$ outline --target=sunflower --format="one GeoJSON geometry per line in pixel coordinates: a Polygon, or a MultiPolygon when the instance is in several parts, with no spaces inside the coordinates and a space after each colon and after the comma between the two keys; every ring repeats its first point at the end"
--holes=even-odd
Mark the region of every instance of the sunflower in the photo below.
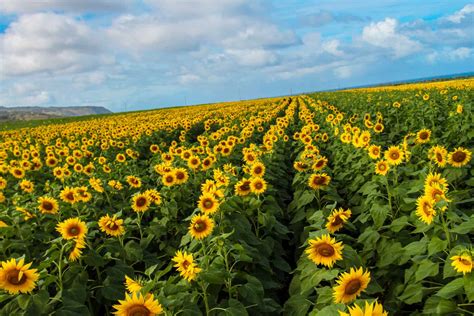
{"type": "Polygon", "coordinates": [[[10,172],[14,177],[18,179],[22,179],[25,175],[25,170],[21,168],[17,167],[12,167],[14,168],[11,168],[10,172]]]}
{"type": "Polygon", "coordinates": [[[468,164],[471,159],[471,153],[469,150],[462,147],[458,147],[453,151],[448,154],[448,163],[454,167],[461,167],[467,164],[468,164]]]}
{"type": "Polygon", "coordinates": [[[436,212],[434,208],[434,201],[431,197],[427,196],[422,196],[417,199],[417,204],[416,213],[420,219],[428,225],[432,223],[433,219],[436,214],[436,212]]]}
{"type": "Polygon", "coordinates": [[[126,179],[127,182],[131,187],[136,188],[140,188],[142,184],[141,179],[135,176],[127,176],[126,179]]]}
{"type": "Polygon", "coordinates": [[[443,189],[440,185],[436,184],[435,184],[431,186],[425,186],[425,196],[429,197],[431,199],[436,203],[442,200],[446,200],[444,201],[449,202],[451,201],[445,196],[447,189],[443,189]]]}
{"type": "Polygon", "coordinates": [[[375,173],[379,175],[386,175],[390,169],[390,168],[386,160],[381,160],[377,162],[375,166],[375,173]]]}
{"type": "Polygon", "coordinates": [[[24,192],[28,193],[32,193],[34,190],[34,186],[33,182],[29,181],[30,180],[23,179],[20,183],[20,187],[24,192]]]}
{"type": "Polygon", "coordinates": [[[124,154],[120,153],[116,155],[116,161],[120,163],[124,163],[126,160],[126,156],[124,154]]]}
{"type": "Polygon", "coordinates": [[[163,185],[168,186],[168,187],[173,185],[176,184],[176,176],[174,172],[172,171],[171,171],[164,173],[164,174],[162,178],[163,185]]]}
{"type": "Polygon", "coordinates": [[[29,269],[32,263],[24,264],[24,258],[21,259],[17,262],[13,257],[9,260],[1,262],[0,275],[0,288],[6,291],[10,294],[26,293],[30,293],[35,287],[39,276],[36,269],[29,269]]]}
{"type": "Polygon", "coordinates": [[[178,168],[174,171],[176,179],[176,184],[182,184],[187,182],[189,178],[189,176],[187,170],[183,168],[178,168]]]}
{"type": "Polygon", "coordinates": [[[328,215],[326,227],[329,232],[334,233],[342,228],[345,222],[347,222],[350,217],[351,217],[352,213],[350,209],[345,210],[341,208],[337,210],[335,208],[329,216],[328,215]]]}
{"type": "Polygon", "coordinates": [[[438,185],[442,190],[446,190],[448,185],[447,180],[440,175],[442,174],[436,173],[431,173],[429,174],[428,174],[424,182],[425,186],[431,186],[438,185]]]}
{"type": "Polygon", "coordinates": [[[74,261],[76,261],[82,254],[82,248],[83,250],[86,246],[85,242],[83,238],[78,238],[77,240],[76,238],[75,244],[73,249],[69,255],[69,260],[74,261]]]}
{"type": "Polygon", "coordinates": [[[473,262],[472,257],[468,254],[464,254],[460,255],[454,256],[450,258],[452,261],[451,265],[456,271],[456,272],[465,274],[471,272],[473,267],[473,262]]]}
{"type": "Polygon", "coordinates": [[[149,195],[149,196],[152,200],[155,205],[157,205],[161,204],[161,196],[159,192],[157,190],[153,189],[149,189],[144,192],[149,195]]]}
{"type": "Polygon", "coordinates": [[[430,159],[435,162],[437,166],[442,167],[446,166],[448,153],[447,150],[442,146],[434,146],[429,150],[428,155],[429,159],[430,159]]]}
{"type": "Polygon", "coordinates": [[[205,214],[203,215],[196,215],[191,219],[191,223],[188,229],[192,237],[199,240],[204,238],[210,235],[211,234],[214,227],[214,221],[206,215],[205,214]]]}
{"type": "Polygon", "coordinates": [[[381,152],[381,147],[376,145],[370,145],[368,148],[368,153],[370,158],[372,159],[376,159],[380,158],[381,152]]]}
{"type": "Polygon", "coordinates": [[[362,267],[358,269],[350,268],[350,272],[344,272],[341,274],[336,282],[338,284],[333,289],[333,296],[335,303],[347,303],[352,301],[364,291],[367,287],[370,281],[370,271],[364,271],[362,267]]]}
{"type": "Polygon", "coordinates": [[[140,281],[136,281],[126,275],[125,276],[125,280],[124,285],[125,283],[126,288],[129,293],[140,292],[143,286],[140,281]]]}
{"type": "Polygon", "coordinates": [[[259,177],[255,177],[251,179],[250,188],[252,193],[259,195],[265,192],[267,188],[267,184],[265,180],[263,178],[259,177]]]}
{"type": "Polygon", "coordinates": [[[172,261],[176,262],[175,263],[174,267],[176,267],[182,277],[189,281],[191,281],[195,279],[197,275],[201,270],[194,262],[193,255],[190,253],[185,252],[177,251],[175,257],[173,257],[172,261]]]}
{"type": "Polygon", "coordinates": [[[6,188],[7,184],[7,180],[2,177],[0,177],[0,190],[2,190],[6,188]]]}
{"type": "Polygon", "coordinates": [[[57,200],[48,196],[38,197],[38,203],[39,203],[38,208],[42,214],[55,214],[58,212],[59,208],[57,200]]]}
{"type": "Polygon", "coordinates": [[[107,214],[107,215],[101,217],[98,222],[99,227],[101,231],[111,236],[119,236],[124,234],[125,230],[122,219],[117,219],[115,215],[111,217],[107,214]]]}
{"type": "Polygon", "coordinates": [[[144,193],[138,193],[133,196],[132,201],[132,209],[136,212],[144,212],[148,210],[151,203],[151,199],[148,194],[144,193]]]}
{"type": "Polygon", "coordinates": [[[72,204],[78,202],[78,199],[76,190],[74,188],[66,187],[61,191],[60,196],[61,200],[67,203],[72,204]]]}
{"type": "Polygon", "coordinates": [[[355,302],[352,307],[348,307],[349,313],[344,313],[346,312],[339,311],[339,316],[388,316],[388,312],[387,312],[383,309],[383,305],[375,301],[369,304],[366,300],[365,302],[365,306],[363,309],[358,305],[355,302]]]}
{"type": "Polygon", "coordinates": [[[265,173],[265,169],[266,169],[264,164],[258,161],[251,165],[250,172],[252,177],[263,177],[263,176],[265,173]]]}
{"type": "Polygon", "coordinates": [[[80,187],[75,188],[77,200],[83,202],[87,202],[91,200],[92,196],[92,195],[89,191],[88,193],[88,188],[84,186],[80,187]]]}
{"type": "Polygon", "coordinates": [[[250,194],[251,190],[250,185],[251,181],[247,179],[241,179],[234,187],[235,191],[235,195],[241,196],[245,196],[249,194],[250,194]]]}
{"type": "Polygon", "coordinates": [[[328,185],[330,183],[331,179],[331,177],[325,173],[321,173],[323,174],[313,174],[309,177],[308,182],[309,187],[310,187],[315,190],[316,190],[328,185]]]}
{"type": "Polygon", "coordinates": [[[218,200],[215,198],[214,194],[209,193],[205,193],[200,196],[198,204],[198,208],[203,212],[206,214],[212,214],[216,212],[218,210],[219,204],[218,200]]]}
{"type": "Polygon", "coordinates": [[[329,160],[325,157],[320,157],[320,158],[316,160],[312,166],[312,169],[315,171],[319,171],[323,169],[327,165],[328,161],[329,160]]]}
{"type": "Polygon", "coordinates": [[[423,129],[419,131],[418,131],[416,135],[416,143],[421,144],[422,144],[426,143],[430,141],[431,131],[427,129],[423,129]]]}
{"type": "Polygon", "coordinates": [[[342,242],[336,242],[336,238],[331,238],[329,234],[320,236],[315,239],[309,240],[309,246],[305,251],[309,258],[316,264],[321,264],[331,268],[337,260],[342,260],[342,251],[343,247],[342,242]]]}
{"type": "Polygon", "coordinates": [[[116,311],[112,312],[116,315],[123,316],[152,316],[161,314],[163,312],[163,308],[157,300],[155,300],[153,294],[147,294],[145,298],[141,293],[134,292],[132,295],[126,293],[125,300],[118,300],[119,304],[113,305],[113,306],[116,311]]]}
{"type": "Polygon", "coordinates": [[[88,230],[85,222],[81,221],[80,219],[76,217],[77,218],[72,218],[65,220],[61,223],[57,224],[56,229],[60,234],[61,232],[62,237],[67,240],[74,239],[83,239],[86,235],[88,230]]]}
{"type": "Polygon", "coordinates": [[[188,167],[191,169],[195,170],[200,167],[201,162],[198,156],[191,156],[188,160],[188,167]]]}
{"type": "Polygon", "coordinates": [[[397,146],[392,146],[384,152],[384,155],[385,159],[389,165],[399,165],[403,160],[404,154],[402,150],[397,146]]]}
{"type": "Polygon", "coordinates": [[[310,166],[306,163],[301,161],[295,161],[293,165],[294,169],[300,172],[303,171],[307,170],[310,166]]]}
{"type": "Polygon", "coordinates": [[[374,133],[379,133],[383,132],[384,128],[384,125],[380,123],[378,123],[374,125],[373,130],[376,132],[374,133]]]}

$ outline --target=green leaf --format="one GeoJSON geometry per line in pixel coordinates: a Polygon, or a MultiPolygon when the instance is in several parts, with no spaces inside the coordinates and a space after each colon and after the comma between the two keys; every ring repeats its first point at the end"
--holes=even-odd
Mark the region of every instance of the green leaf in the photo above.
{"type": "Polygon", "coordinates": [[[298,294],[290,297],[286,302],[284,308],[285,313],[283,313],[287,315],[300,316],[306,316],[309,309],[312,303],[312,302],[308,300],[305,296],[298,294]]]}
{"type": "Polygon", "coordinates": [[[433,262],[428,259],[423,259],[425,260],[421,261],[417,270],[415,273],[415,279],[417,282],[422,280],[430,276],[435,276],[438,274],[439,270],[439,264],[433,262]]]}
{"type": "Polygon", "coordinates": [[[313,201],[315,197],[315,193],[312,191],[304,191],[300,198],[297,201],[297,206],[298,208],[302,208],[313,201]]]}
{"type": "Polygon", "coordinates": [[[235,299],[229,299],[229,309],[228,307],[225,311],[226,315],[237,316],[243,316],[248,315],[247,311],[245,307],[242,303],[235,299]]]}
{"type": "Polygon", "coordinates": [[[401,230],[407,225],[408,225],[408,218],[407,216],[403,216],[399,218],[398,218],[391,222],[390,229],[395,232],[399,232],[401,230]]]}
{"type": "Polygon", "coordinates": [[[22,294],[24,295],[19,295],[17,299],[18,304],[21,309],[25,310],[28,306],[30,299],[30,295],[22,294]]]}
{"type": "Polygon", "coordinates": [[[464,222],[449,231],[456,233],[461,234],[467,234],[473,232],[474,232],[474,216],[469,219],[469,220],[464,222]]]}
{"type": "Polygon", "coordinates": [[[390,211],[387,205],[373,204],[373,205],[370,210],[370,213],[374,222],[376,228],[380,228],[382,226],[390,211]]]}
{"type": "Polygon", "coordinates": [[[457,278],[447,284],[436,293],[436,295],[443,298],[448,299],[458,294],[462,293],[462,289],[464,285],[464,281],[463,278],[457,278]]]}
{"type": "Polygon", "coordinates": [[[434,254],[442,251],[446,249],[448,244],[449,243],[445,240],[441,240],[439,237],[435,236],[433,237],[432,237],[428,246],[428,255],[430,256],[434,254]]]}
{"type": "Polygon", "coordinates": [[[463,277],[464,283],[464,289],[466,293],[467,297],[469,301],[470,302],[474,301],[474,273],[470,273],[463,277]]]}
{"type": "Polygon", "coordinates": [[[126,256],[127,259],[131,261],[138,261],[142,260],[143,256],[143,252],[139,244],[132,240],[128,242],[127,243],[124,248],[126,256]]]}
{"type": "Polygon", "coordinates": [[[421,301],[423,297],[423,288],[421,284],[422,283],[416,283],[412,284],[408,284],[403,293],[399,297],[399,299],[408,304],[412,304],[416,303],[421,302],[421,301]]]}
{"type": "Polygon", "coordinates": [[[455,302],[454,301],[435,296],[432,296],[426,300],[423,311],[424,314],[433,315],[447,315],[456,311],[457,310],[457,306],[455,302]]]}

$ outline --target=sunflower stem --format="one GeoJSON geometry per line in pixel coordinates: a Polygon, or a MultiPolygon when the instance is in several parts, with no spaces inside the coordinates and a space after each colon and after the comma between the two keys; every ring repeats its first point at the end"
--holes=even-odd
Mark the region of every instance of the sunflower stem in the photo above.
{"type": "Polygon", "coordinates": [[[139,230],[140,236],[140,240],[143,239],[143,234],[141,225],[142,215],[144,213],[140,212],[137,212],[137,225],[139,230]]]}
{"type": "Polygon", "coordinates": [[[205,306],[206,315],[209,315],[209,305],[208,301],[207,292],[205,287],[202,281],[199,281],[199,283],[201,287],[202,291],[203,299],[205,306]]]}
{"type": "Polygon", "coordinates": [[[444,217],[444,214],[441,214],[441,219],[444,232],[446,236],[446,239],[448,243],[448,247],[450,250],[451,246],[450,247],[451,242],[450,233],[448,228],[447,223],[444,217]]]}
{"type": "Polygon", "coordinates": [[[391,194],[390,187],[389,183],[388,178],[387,176],[384,176],[385,180],[386,189],[387,191],[388,201],[390,213],[393,219],[392,199],[392,195],[391,194]]]}

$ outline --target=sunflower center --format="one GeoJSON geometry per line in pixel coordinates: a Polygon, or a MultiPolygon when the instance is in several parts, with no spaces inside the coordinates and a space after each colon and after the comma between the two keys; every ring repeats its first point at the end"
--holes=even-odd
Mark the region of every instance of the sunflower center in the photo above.
{"type": "Polygon", "coordinates": [[[263,184],[261,182],[257,182],[256,184],[255,182],[255,187],[258,191],[259,190],[263,188],[263,184]]]}
{"type": "Polygon", "coordinates": [[[379,166],[379,170],[384,171],[386,168],[384,164],[380,164],[379,166]]]}
{"type": "Polygon", "coordinates": [[[70,192],[66,194],[66,199],[67,199],[71,201],[75,200],[74,199],[74,194],[71,192],[70,192]]]}
{"type": "Polygon", "coordinates": [[[398,159],[399,157],[400,156],[398,152],[393,152],[390,154],[390,158],[394,160],[398,159]]]}
{"type": "Polygon", "coordinates": [[[321,166],[325,163],[321,160],[316,163],[316,167],[318,168],[323,167],[321,166]]]}
{"type": "Polygon", "coordinates": [[[42,206],[44,210],[49,211],[53,210],[53,204],[51,202],[47,201],[43,201],[43,205],[42,206]]]}
{"type": "Polygon", "coordinates": [[[361,284],[360,280],[356,279],[354,280],[350,280],[352,281],[348,282],[345,288],[345,294],[350,295],[352,295],[358,292],[361,286],[361,284]]]}
{"type": "Polygon", "coordinates": [[[249,185],[250,183],[248,182],[246,182],[242,184],[240,188],[242,189],[240,190],[246,191],[250,190],[250,185],[249,185]]]}
{"type": "Polygon", "coordinates": [[[254,171],[256,174],[260,174],[262,172],[262,168],[258,166],[258,167],[255,168],[254,171]]]}
{"type": "Polygon", "coordinates": [[[465,259],[459,259],[459,262],[464,265],[467,266],[471,266],[471,262],[469,260],[465,259]]]}
{"type": "Polygon", "coordinates": [[[431,214],[431,208],[429,204],[428,203],[424,203],[423,208],[423,213],[424,211],[425,215],[430,216],[431,214]]]}
{"type": "Polygon", "coordinates": [[[436,153],[436,159],[440,162],[444,161],[443,160],[443,158],[441,154],[440,153],[436,153]]]}
{"type": "Polygon", "coordinates": [[[189,261],[185,260],[182,262],[182,265],[185,270],[189,267],[190,263],[189,261]]]}
{"type": "Polygon", "coordinates": [[[166,176],[166,182],[171,183],[173,182],[173,177],[172,176],[168,176],[167,178],[166,176]]]}
{"type": "Polygon", "coordinates": [[[7,274],[6,278],[8,281],[8,283],[15,285],[19,285],[24,284],[27,280],[27,278],[24,273],[22,275],[20,279],[19,275],[19,271],[15,269],[16,270],[14,270],[7,272],[7,274]]]}
{"type": "Polygon", "coordinates": [[[465,153],[461,151],[459,151],[455,152],[452,156],[453,161],[454,161],[458,163],[463,162],[466,158],[466,153],[465,153]]]}
{"type": "Polygon", "coordinates": [[[420,139],[424,140],[428,138],[428,133],[427,132],[423,132],[419,135],[420,139]]]}
{"type": "Polygon", "coordinates": [[[146,203],[146,198],[142,197],[139,197],[136,202],[136,205],[139,207],[143,207],[146,203]]]}
{"type": "Polygon", "coordinates": [[[343,223],[343,221],[341,217],[340,216],[336,216],[332,222],[333,225],[339,225],[343,223]]]}
{"type": "Polygon", "coordinates": [[[378,155],[379,151],[377,148],[374,148],[372,151],[372,152],[374,155],[378,155]]]}
{"type": "Polygon", "coordinates": [[[203,206],[207,209],[208,209],[212,208],[213,204],[214,203],[210,200],[206,200],[203,202],[203,206]]]}
{"type": "Polygon", "coordinates": [[[194,225],[194,227],[195,231],[200,232],[202,232],[206,230],[207,226],[205,222],[201,221],[197,221],[194,225]]]}
{"type": "Polygon", "coordinates": [[[315,177],[313,181],[315,183],[313,184],[320,185],[324,184],[325,180],[323,177],[315,177]]]}
{"type": "Polygon", "coordinates": [[[109,229],[114,230],[116,230],[120,227],[114,222],[113,222],[108,225],[109,229]]]}
{"type": "Polygon", "coordinates": [[[147,316],[151,313],[150,312],[145,306],[141,305],[134,305],[128,309],[126,315],[129,316],[147,316]]]}
{"type": "Polygon", "coordinates": [[[318,252],[321,256],[326,257],[331,257],[335,252],[334,248],[331,245],[327,244],[321,244],[317,249],[318,252]]]}
{"type": "Polygon", "coordinates": [[[80,229],[76,226],[74,226],[70,228],[69,229],[68,231],[69,235],[74,236],[75,236],[79,235],[80,231],[80,229]]]}

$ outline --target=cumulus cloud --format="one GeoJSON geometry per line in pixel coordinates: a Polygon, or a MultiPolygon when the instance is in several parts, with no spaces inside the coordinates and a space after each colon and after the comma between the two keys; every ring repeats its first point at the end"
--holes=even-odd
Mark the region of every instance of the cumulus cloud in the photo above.
{"type": "Polygon", "coordinates": [[[406,36],[397,32],[398,22],[396,19],[390,18],[386,18],[384,21],[374,22],[363,28],[362,35],[362,39],[371,45],[389,50],[395,58],[400,58],[411,54],[420,50],[423,46],[417,41],[413,40],[406,36]]]}
{"type": "Polygon", "coordinates": [[[458,11],[453,14],[446,17],[445,20],[453,23],[458,24],[466,20],[470,19],[471,27],[472,25],[473,18],[474,12],[474,4],[468,4],[458,11]]]}
{"type": "Polygon", "coordinates": [[[39,1],[23,0],[2,0],[0,3],[0,13],[13,14],[31,13],[48,11],[79,12],[94,12],[117,11],[121,11],[129,7],[133,1],[129,0],[73,0],[43,0],[39,1]]]}
{"type": "Polygon", "coordinates": [[[54,73],[73,73],[95,68],[104,63],[111,63],[113,60],[105,55],[99,39],[95,33],[84,23],[67,16],[50,13],[24,14],[9,26],[5,34],[0,35],[0,44],[3,66],[0,71],[6,76],[25,75],[41,72],[54,73]]]}

